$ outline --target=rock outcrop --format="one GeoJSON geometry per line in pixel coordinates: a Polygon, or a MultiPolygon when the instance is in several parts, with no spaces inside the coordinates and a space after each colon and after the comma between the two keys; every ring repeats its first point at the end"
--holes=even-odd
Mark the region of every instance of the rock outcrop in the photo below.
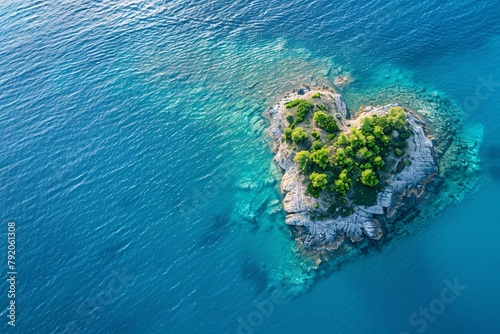
{"type": "Polygon", "coordinates": [[[297,239],[308,249],[336,249],[351,242],[358,242],[364,239],[379,240],[395,221],[405,216],[421,202],[426,186],[439,171],[434,156],[432,141],[426,137],[424,130],[424,122],[411,113],[407,113],[407,119],[413,134],[408,140],[408,147],[405,153],[407,163],[400,159],[398,173],[391,174],[386,180],[386,186],[384,190],[378,193],[375,205],[367,207],[358,205],[354,207],[353,212],[333,218],[318,218],[312,214],[318,206],[322,209],[321,198],[316,199],[306,194],[306,183],[303,176],[300,172],[298,165],[294,162],[295,152],[283,139],[284,130],[288,125],[285,115],[285,103],[298,98],[307,98],[318,92],[330,99],[334,110],[329,111],[338,121],[340,128],[345,131],[350,128],[358,126],[361,119],[371,115],[384,116],[394,104],[378,107],[369,106],[364,108],[354,119],[350,119],[346,105],[340,95],[332,91],[311,89],[305,86],[297,91],[301,94],[294,93],[290,94],[271,107],[268,112],[271,120],[270,134],[275,144],[275,161],[284,174],[281,183],[281,190],[284,195],[283,207],[286,213],[286,224],[299,227],[297,231],[297,239]]]}

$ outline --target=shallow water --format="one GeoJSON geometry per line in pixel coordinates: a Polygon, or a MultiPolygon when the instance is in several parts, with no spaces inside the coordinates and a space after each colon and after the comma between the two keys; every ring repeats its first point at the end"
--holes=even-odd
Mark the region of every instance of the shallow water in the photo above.
{"type": "MultiPolygon", "coordinates": [[[[408,318],[421,307],[428,307],[455,278],[468,287],[433,320],[427,320],[426,333],[488,333],[497,332],[498,286],[497,200],[500,171],[499,117],[496,111],[500,101],[499,36],[500,12],[497,2],[458,1],[448,5],[425,1],[410,4],[348,1],[340,4],[325,1],[301,2],[260,1],[250,2],[121,2],[116,4],[105,1],[59,2],[28,1],[0,3],[0,105],[1,157],[0,221],[16,220],[18,227],[18,333],[227,333],[244,332],[240,318],[250,327],[245,332],[275,333],[384,333],[417,332],[423,325],[412,326],[408,318]],[[482,130],[484,135],[480,153],[482,171],[475,177],[486,179],[488,183],[438,214],[411,236],[393,242],[381,252],[370,254],[340,269],[308,290],[312,278],[303,272],[311,264],[296,255],[280,210],[273,212],[273,201],[281,200],[265,130],[268,122],[261,115],[279,96],[303,83],[330,84],[336,75],[349,73],[357,80],[342,92],[353,111],[366,102],[367,98],[386,86],[421,87],[446,97],[461,108],[466,124],[482,130]],[[268,287],[277,277],[286,279],[288,289],[304,293],[263,313],[253,303],[270,300],[268,287]],[[111,294],[109,286],[123,270],[128,274],[111,294]]],[[[7,328],[3,310],[1,326],[7,328]]]]}

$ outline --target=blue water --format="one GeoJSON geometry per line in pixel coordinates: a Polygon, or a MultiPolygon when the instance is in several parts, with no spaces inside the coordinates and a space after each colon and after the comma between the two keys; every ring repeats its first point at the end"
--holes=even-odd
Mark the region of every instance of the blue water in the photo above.
{"type": "MultiPolygon", "coordinates": [[[[7,283],[0,284],[1,332],[34,333],[477,333],[498,333],[500,253],[497,203],[500,183],[500,7],[496,1],[333,2],[325,1],[143,1],[51,1],[1,1],[0,6],[0,196],[1,247],[6,251],[7,221],[17,222],[17,327],[7,326],[7,283]],[[480,178],[487,181],[432,218],[418,232],[389,244],[383,251],[364,256],[318,281],[305,274],[309,264],[296,253],[281,211],[273,211],[273,204],[281,200],[265,130],[268,123],[260,116],[275,99],[302,83],[330,84],[335,76],[349,72],[357,81],[343,93],[356,107],[364,103],[362,96],[387,85],[415,86],[444,95],[459,107],[466,122],[483,129],[480,178]],[[286,281],[282,293],[294,292],[295,297],[276,304],[269,290],[277,276],[286,281]],[[462,287],[451,303],[442,303],[442,292],[456,279],[462,287]],[[437,316],[408,318],[431,305],[437,316]]],[[[6,253],[0,263],[6,277],[6,253]]]]}

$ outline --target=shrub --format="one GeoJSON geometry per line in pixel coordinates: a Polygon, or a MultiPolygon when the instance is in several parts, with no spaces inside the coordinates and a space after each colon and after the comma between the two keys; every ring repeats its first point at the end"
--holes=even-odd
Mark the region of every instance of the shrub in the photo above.
{"type": "Polygon", "coordinates": [[[375,138],[373,135],[369,135],[367,136],[366,137],[366,142],[368,147],[372,148],[376,147],[376,143],[375,138]]]}
{"type": "Polygon", "coordinates": [[[353,150],[351,146],[347,146],[345,149],[345,154],[350,157],[353,157],[354,155],[354,154],[353,150]]]}
{"type": "Polygon", "coordinates": [[[290,128],[288,127],[284,129],[284,134],[286,139],[289,140],[293,137],[292,136],[293,130],[290,128]]]}
{"type": "Polygon", "coordinates": [[[384,135],[380,138],[380,139],[384,146],[386,147],[390,145],[391,141],[388,136],[384,135]]]}
{"type": "Polygon", "coordinates": [[[337,161],[341,161],[345,159],[346,157],[345,150],[342,148],[338,148],[336,152],[336,157],[337,161]]]}
{"type": "Polygon", "coordinates": [[[358,158],[362,159],[367,160],[373,156],[374,155],[372,151],[365,147],[361,147],[357,152],[357,154],[358,158]]]}
{"type": "Polygon", "coordinates": [[[299,151],[295,156],[294,161],[298,163],[300,168],[302,171],[306,171],[311,158],[311,156],[309,152],[307,151],[299,151]]]}
{"type": "Polygon", "coordinates": [[[310,194],[312,197],[317,198],[319,197],[319,192],[321,189],[314,187],[312,183],[309,183],[307,187],[306,193],[310,194]]]}
{"type": "Polygon", "coordinates": [[[296,112],[297,116],[298,119],[299,117],[303,119],[307,113],[313,106],[312,104],[306,101],[304,103],[300,103],[297,108],[296,112]]]}
{"type": "Polygon", "coordinates": [[[378,126],[384,129],[388,128],[387,120],[387,116],[377,117],[374,115],[372,119],[372,125],[374,126],[378,126]]]}
{"type": "Polygon", "coordinates": [[[373,131],[372,124],[372,120],[373,118],[368,116],[368,117],[363,118],[361,121],[362,126],[361,127],[361,131],[365,134],[371,133],[373,131]]]}
{"type": "Polygon", "coordinates": [[[354,128],[352,128],[351,131],[351,135],[349,136],[350,142],[351,145],[353,149],[359,148],[365,146],[366,142],[366,138],[365,137],[358,129],[354,128]]]}
{"type": "Polygon", "coordinates": [[[343,196],[345,196],[349,190],[351,186],[352,180],[347,176],[348,172],[348,171],[344,169],[339,175],[339,177],[334,183],[335,186],[334,189],[343,196]]]}
{"type": "Polygon", "coordinates": [[[395,152],[396,156],[400,157],[404,155],[404,151],[399,148],[395,148],[395,152]]]}
{"type": "Polygon", "coordinates": [[[383,157],[378,156],[373,159],[373,165],[375,166],[379,169],[383,168],[385,164],[385,163],[382,158],[383,157]]]}
{"type": "Polygon", "coordinates": [[[297,107],[296,113],[296,117],[294,122],[295,124],[299,123],[303,121],[305,116],[309,110],[313,107],[312,103],[302,99],[299,99],[288,102],[285,105],[286,108],[290,108],[297,107]]]}
{"type": "Polygon", "coordinates": [[[384,135],[384,131],[382,127],[378,125],[377,124],[374,128],[373,133],[375,137],[381,139],[384,135]]]}
{"type": "Polygon", "coordinates": [[[292,140],[296,143],[299,143],[308,138],[308,136],[307,134],[302,128],[298,127],[294,129],[291,135],[292,140]]]}
{"type": "Polygon", "coordinates": [[[317,99],[321,97],[321,94],[318,92],[312,95],[313,100],[314,99],[317,99]]]}
{"type": "Polygon", "coordinates": [[[313,186],[313,187],[323,189],[321,190],[325,190],[327,185],[327,178],[326,174],[322,174],[314,172],[309,176],[309,177],[313,186]]]}
{"type": "Polygon", "coordinates": [[[345,146],[349,145],[350,142],[348,137],[344,134],[340,134],[339,138],[338,139],[335,144],[335,146],[345,146]]]}
{"type": "Polygon", "coordinates": [[[329,110],[328,106],[324,104],[319,103],[315,105],[317,106],[316,107],[318,110],[325,111],[329,110]]]}
{"type": "Polygon", "coordinates": [[[294,122],[294,118],[293,115],[289,114],[286,116],[286,119],[290,125],[291,124],[294,122]]]}
{"type": "Polygon", "coordinates": [[[313,150],[315,151],[320,149],[323,148],[324,144],[320,141],[314,141],[312,147],[313,150]]]}
{"type": "Polygon", "coordinates": [[[344,149],[338,147],[335,158],[335,163],[339,168],[344,169],[348,171],[352,170],[354,166],[354,163],[352,159],[347,157],[344,149]]]}
{"type": "Polygon", "coordinates": [[[406,125],[406,113],[405,113],[403,108],[399,107],[391,107],[388,112],[387,117],[387,122],[390,127],[394,130],[399,130],[405,127],[406,125]]]}
{"type": "Polygon", "coordinates": [[[360,169],[365,170],[372,169],[372,165],[370,163],[366,163],[361,165],[360,164],[360,169]]]}
{"type": "Polygon", "coordinates": [[[361,174],[361,180],[364,185],[371,187],[375,187],[379,182],[379,181],[376,174],[370,169],[365,169],[361,174]]]}
{"type": "Polygon", "coordinates": [[[329,161],[329,157],[330,151],[327,147],[314,151],[311,155],[311,159],[322,168],[325,169],[327,166],[329,161]]]}
{"type": "Polygon", "coordinates": [[[306,100],[298,99],[294,100],[293,100],[285,104],[285,107],[288,108],[292,108],[300,104],[301,103],[307,102],[306,100]]]}
{"type": "Polygon", "coordinates": [[[333,134],[328,134],[327,137],[328,140],[333,140],[335,137],[335,135],[333,134]]]}
{"type": "Polygon", "coordinates": [[[311,136],[317,140],[320,140],[320,136],[319,132],[315,131],[311,131],[311,136]]]}
{"type": "Polygon", "coordinates": [[[338,132],[339,128],[333,116],[325,114],[325,113],[321,111],[318,111],[314,113],[313,119],[317,125],[319,127],[327,132],[331,133],[334,132],[338,132]]]}

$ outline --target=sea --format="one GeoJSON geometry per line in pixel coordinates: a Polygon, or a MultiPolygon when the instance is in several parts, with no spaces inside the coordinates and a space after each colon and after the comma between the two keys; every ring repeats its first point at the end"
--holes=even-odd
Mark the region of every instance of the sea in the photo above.
{"type": "MultiPolygon", "coordinates": [[[[420,1],[177,0],[53,0],[4,0],[0,6],[0,332],[33,334],[56,333],[127,333],[156,334],[235,333],[399,334],[428,333],[485,334],[500,333],[500,217],[498,205],[500,189],[500,3],[492,0],[420,1]],[[388,87],[410,88],[449,99],[467,128],[482,139],[478,151],[479,170],[465,181],[473,185],[465,192],[442,195],[455,199],[407,235],[320,275],[298,248],[284,221],[279,184],[280,174],[273,162],[265,112],[275,101],[302,84],[331,86],[337,76],[350,76],[354,81],[340,89],[352,111],[370,103],[370,96],[388,87]],[[11,285],[8,265],[9,221],[15,225],[15,285],[11,285]],[[10,306],[15,301],[14,324],[10,306]]],[[[378,103],[398,103],[396,96],[385,95],[378,103]]]]}

